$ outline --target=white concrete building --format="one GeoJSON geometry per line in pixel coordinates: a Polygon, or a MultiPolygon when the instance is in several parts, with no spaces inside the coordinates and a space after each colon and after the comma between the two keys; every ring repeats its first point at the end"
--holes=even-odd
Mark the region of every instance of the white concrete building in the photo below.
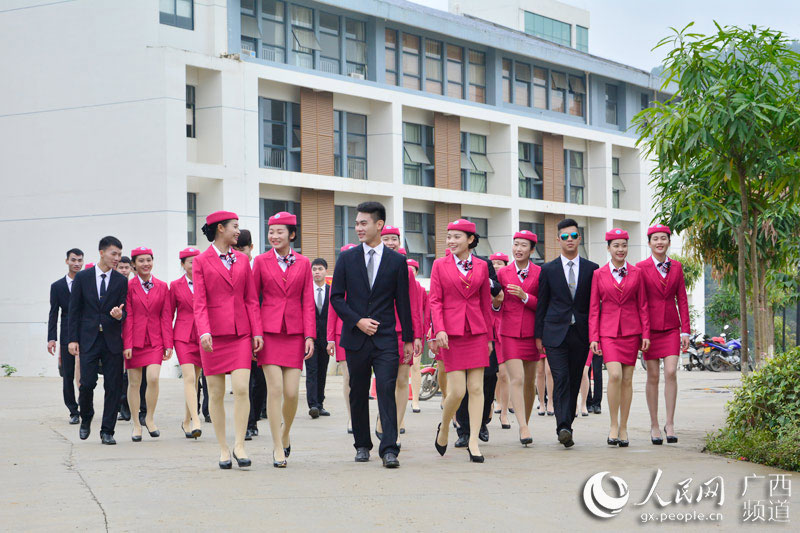
{"type": "MultiPolygon", "coordinates": [[[[401,226],[408,254],[421,260],[426,278],[433,258],[443,253],[446,222],[462,215],[476,220],[483,238],[479,252],[510,251],[511,234],[522,226],[539,233],[541,261],[557,255],[556,223],[566,215],[577,220],[585,237],[584,255],[599,263],[607,262],[604,232],[614,226],[630,231],[632,262],[647,256],[645,231],[652,217],[647,162],[642,160],[629,127],[632,116],[660,94],[660,81],[645,72],[491,23],[398,0],[287,1],[261,0],[142,0],[135,2],[84,0],[44,3],[34,0],[14,0],[0,9],[3,83],[0,87],[0,170],[3,186],[1,226],[9,243],[2,269],[3,289],[0,302],[0,363],[10,363],[23,375],[55,375],[58,367],[45,349],[49,284],[65,274],[64,252],[72,246],[85,250],[87,262],[97,260],[97,241],[107,233],[121,238],[126,256],[134,246],[147,245],[155,250],[155,276],[168,282],[181,275],[177,252],[188,245],[208,246],[199,230],[207,213],[220,209],[236,211],[260,250],[265,250],[265,219],[283,209],[300,214],[300,252],[334,261],[340,245],[353,241],[354,206],[372,198],[386,203],[390,223],[401,226]]],[[[694,290],[695,301],[702,302],[702,283],[694,290]]]]}

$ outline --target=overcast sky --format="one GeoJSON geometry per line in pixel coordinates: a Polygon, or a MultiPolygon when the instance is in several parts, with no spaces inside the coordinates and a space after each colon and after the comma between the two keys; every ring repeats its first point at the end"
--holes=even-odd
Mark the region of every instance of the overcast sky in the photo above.
{"type": "MultiPolygon", "coordinates": [[[[670,34],[669,27],[682,27],[693,20],[698,33],[710,33],[714,31],[713,20],[723,25],[735,25],[742,26],[754,24],[782,31],[795,40],[800,38],[800,0],[660,0],[561,0],[561,1],[590,11],[589,53],[643,69],[648,71],[660,64],[665,54],[663,49],[650,51],[660,39],[670,34]]],[[[435,8],[447,10],[448,0],[410,0],[435,8]]],[[[529,0],[535,10],[536,0],[529,0]]]]}

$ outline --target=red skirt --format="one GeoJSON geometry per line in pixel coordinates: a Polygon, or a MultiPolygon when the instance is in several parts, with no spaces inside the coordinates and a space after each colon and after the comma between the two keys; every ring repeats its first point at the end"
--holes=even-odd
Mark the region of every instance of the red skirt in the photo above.
{"type": "Polygon", "coordinates": [[[164,349],[163,346],[146,346],[142,348],[132,348],[132,359],[125,359],[125,368],[128,369],[145,367],[152,364],[162,364],[163,360],[164,349]]]}
{"type": "Polygon", "coordinates": [[[471,334],[460,336],[448,336],[449,349],[440,349],[446,372],[488,367],[489,363],[488,334],[471,334]]]}
{"type": "Polygon", "coordinates": [[[340,345],[341,335],[337,334],[335,337],[335,356],[336,362],[341,362],[346,360],[345,354],[345,350],[340,345]]]}
{"type": "MultiPolygon", "coordinates": [[[[503,360],[506,361],[510,359],[519,359],[525,361],[539,361],[542,357],[537,350],[534,336],[521,338],[500,335],[503,348],[503,360]]],[[[499,357],[497,362],[500,363],[499,357]]]]}
{"type": "Polygon", "coordinates": [[[630,336],[608,337],[601,336],[599,344],[603,357],[605,363],[614,362],[618,362],[625,365],[631,366],[635,365],[638,355],[638,351],[641,345],[641,335],[628,335],[630,336]]]}
{"type": "Polygon", "coordinates": [[[176,354],[180,365],[188,364],[192,364],[199,367],[202,366],[201,356],[200,353],[201,349],[199,343],[192,343],[175,340],[174,342],[176,354]]]}
{"type": "Polygon", "coordinates": [[[284,333],[277,334],[264,332],[264,348],[258,354],[258,362],[259,366],[268,365],[274,365],[289,368],[293,368],[302,369],[305,355],[305,337],[301,334],[295,334],[291,335],[284,333]]]}
{"type": "Polygon", "coordinates": [[[200,351],[203,371],[206,376],[230,373],[237,369],[245,369],[250,370],[252,357],[252,338],[249,334],[241,336],[229,335],[212,337],[213,352],[200,351]]]}
{"type": "Polygon", "coordinates": [[[651,343],[647,352],[644,352],[644,359],[647,360],[661,359],[671,355],[680,355],[680,328],[674,328],[674,329],[662,331],[651,331],[650,336],[651,343]]]}

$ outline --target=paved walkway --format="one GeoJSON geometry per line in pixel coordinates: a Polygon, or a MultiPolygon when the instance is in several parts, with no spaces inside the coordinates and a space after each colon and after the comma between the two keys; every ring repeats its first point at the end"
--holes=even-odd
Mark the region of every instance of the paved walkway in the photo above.
{"type": "MultiPolygon", "coordinates": [[[[528,531],[581,530],[616,531],[639,527],[682,531],[744,529],[764,531],[793,525],[742,523],[743,503],[747,498],[764,499],[764,486],[751,485],[746,499],[741,497],[744,475],[770,475],[781,471],[744,462],[732,461],[700,452],[705,434],[719,427],[724,419],[723,407],[738,379],[735,373],[679,372],[679,444],[656,447],[649,443],[643,372],[637,368],[630,428],[631,446],[625,450],[606,446],[608,413],[576,419],[574,448],[566,450],[556,443],[554,418],[533,416],[534,446],[525,450],[519,445],[516,422],[510,430],[501,430],[496,417],[490,425],[491,441],[481,447],[487,461],[481,465],[468,463],[466,452],[450,446],[444,459],[434,451],[433,440],[440,413],[439,398],[422,403],[422,414],[408,413],[399,470],[384,470],[376,453],[368,464],[355,464],[351,437],[347,435],[340,376],[329,378],[327,406],[334,416],[310,420],[301,397],[301,408],[293,430],[292,453],[286,470],[271,467],[271,443],[267,421],[260,421],[261,435],[246,445],[254,466],[248,471],[220,471],[217,466],[217,446],[210,423],[199,441],[185,440],[179,428],[182,415],[182,382],[164,378],[156,418],[163,436],[136,444],[129,441],[130,421],[117,424],[117,446],[100,446],[99,433],[102,387],[96,392],[97,414],[89,441],[79,441],[77,426],[68,426],[65,407],[60,402],[60,380],[49,378],[0,378],[0,530],[151,531],[159,527],[167,530],[374,531],[528,531]],[[619,516],[605,520],[592,517],[581,502],[584,484],[591,475],[602,470],[626,480],[631,498],[619,516]],[[716,507],[709,499],[690,506],[672,504],[661,510],[652,500],[643,506],[633,506],[645,498],[657,468],[664,471],[656,492],[665,500],[674,500],[677,483],[691,476],[694,486],[722,474],[724,481],[724,506],[716,507]],[[722,521],[640,525],[642,512],[723,512],[722,521]]],[[[790,498],[790,517],[795,515],[800,501],[796,495],[790,498]]],[[[614,497],[611,481],[603,485],[614,497]]],[[[230,418],[233,402],[226,400],[230,418]]]]}

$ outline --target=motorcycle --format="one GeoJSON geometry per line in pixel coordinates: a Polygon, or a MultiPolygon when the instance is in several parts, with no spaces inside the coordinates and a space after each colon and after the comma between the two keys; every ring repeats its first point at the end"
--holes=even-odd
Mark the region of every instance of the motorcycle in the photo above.
{"type": "Polygon", "coordinates": [[[432,361],[430,365],[425,366],[421,368],[421,381],[419,397],[420,401],[425,401],[435,396],[439,392],[438,373],[438,369],[435,361],[432,361]]]}
{"type": "MultiPolygon", "coordinates": [[[[729,325],[725,325],[721,336],[711,338],[706,342],[705,353],[708,355],[704,362],[709,370],[717,372],[725,369],[732,368],[736,370],[741,370],[741,349],[742,347],[740,339],[726,340],[729,325]]],[[[748,360],[748,368],[753,371],[752,361],[748,360]]]]}
{"type": "Polygon", "coordinates": [[[702,360],[704,352],[705,342],[698,340],[703,337],[701,333],[695,333],[690,339],[689,348],[681,354],[682,363],[685,370],[692,371],[693,369],[706,370],[706,368],[702,360]]]}

